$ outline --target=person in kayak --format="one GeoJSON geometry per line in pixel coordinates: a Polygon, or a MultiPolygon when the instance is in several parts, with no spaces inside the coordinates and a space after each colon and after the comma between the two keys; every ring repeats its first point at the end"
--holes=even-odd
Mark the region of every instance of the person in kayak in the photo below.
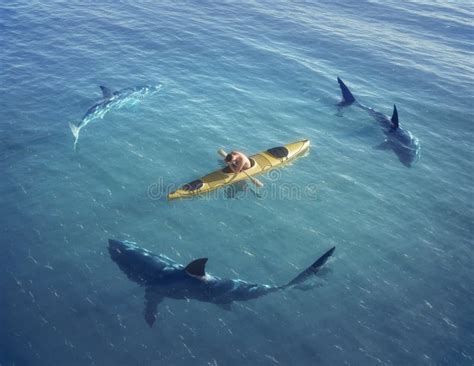
{"type": "Polygon", "coordinates": [[[251,163],[248,157],[242,153],[237,151],[233,151],[226,155],[225,160],[229,167],[234,173],[238,173],[251,167],[251,163]]]}

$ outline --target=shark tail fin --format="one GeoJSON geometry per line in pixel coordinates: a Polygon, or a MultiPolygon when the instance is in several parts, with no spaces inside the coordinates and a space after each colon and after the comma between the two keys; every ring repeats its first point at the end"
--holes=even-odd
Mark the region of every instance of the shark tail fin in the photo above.
{"type": "Polygon", "coordinates": [[[296,285],[301,283],[307,280],[311,276],[316,274],[332,255],[335,251],[335,247],[333,247],[324,254],[316,260],[313,264],[298,275],[287,284],[282,287],[288,287],[296,285]]]}
{"type": "Polygon", "coordinates": [[[397,129],[399,126],[398,112],[395,104],[394,106],[393,112],[392,114],[391,121],[393,129],[397,129]]]}
{"type": "Polygon", "coordinates": [[[80,127],[76,126],[73,122],[69,122],[69,126],[71,130],[75,140],[74,141],[74,148],[76,148],[76,145],[79,138],[80,127]]]}
{"type": "Polygon", "coordinates": [[[349,89],[342,80],[338,77],[337,76],[337,80],[339,84],[341,91],[342,97],[341,102],[337,105],[342,106],[348,106],[355,102],[356,100],[349,89]]]}

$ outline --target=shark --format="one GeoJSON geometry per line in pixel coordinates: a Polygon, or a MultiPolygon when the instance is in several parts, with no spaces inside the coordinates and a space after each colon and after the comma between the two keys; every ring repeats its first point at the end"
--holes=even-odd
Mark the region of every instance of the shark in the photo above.
{"type": "Polygon", "coordinates": [[[209,258],[198,258],[185,266],[176,262],[165,255],[155,254],[131,241],[108,240],[108,250],[111,258],[128,278],[145,289],[145,302],[144,317],[147,324],[152,327],[157,318],[157,307],[165,298],[178,299],[191,299],[215,304],[226,310],[231,310],[233,302],[247,301],[280,291],[292,288],[304,290],[303,283],[317,274],[334,252],[335,246],[328,250],[312,264],[287,283],[280,286],[250,283],[239,279],[225,279],[209,274],[206,270],[206,264],[209,258]]]}
{"type": "Polygon", "coordinates": [[[130,102],[134,104],[146,96],[155,94],[161,89],[161,85],[155,86],[139,86],[126,88],[115,91],[105,86],[100,86],[102,93],[102,98],[89,108],[81,119],[79,123],[70,122],[69,126],[74,137],[74,147],[75,149],[79,138],[80,130],[88,125],[92,121],[98,118],[102,119],[107,113],[113,109],[117,109],[122,107],[130,102]]]}
{"type": "Polygon", "coordinates": [[[412,167],[418,161],[420,154],[420,147],[419,140],[409,131],[402,127],[399,121],[398,111],[396,105],[393,106],[392,116],[390,117],[378,111],[371,107],[366,106],[358,102],[344,82],[337,76],[342,96],[341,100],[337,105],[340,110],[351,105],[354,105],[364,110],[380,125],[385,136],[385,141],[375,148],[379,150],[389,150],[393,151],[401,163],[407,167],[412,167]]]}

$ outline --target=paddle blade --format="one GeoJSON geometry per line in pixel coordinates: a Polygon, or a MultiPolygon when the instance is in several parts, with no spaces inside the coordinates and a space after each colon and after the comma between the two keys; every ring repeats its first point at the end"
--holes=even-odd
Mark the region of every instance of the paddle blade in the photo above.
{"type": "Polygon", "coordinates": [[[261,188],[265,185],[262,182],[255,178],[251,178],[251,180],[257,187],[261,188]]]}

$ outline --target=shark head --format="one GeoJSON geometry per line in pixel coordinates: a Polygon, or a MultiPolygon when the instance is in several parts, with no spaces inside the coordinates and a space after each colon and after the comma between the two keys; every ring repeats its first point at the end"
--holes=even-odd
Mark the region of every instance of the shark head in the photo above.
{"type": "Polygon", "coordinates": [[[391,140],[391,148],[398,158],[401,163],[407,167],[411,167],[418,161],[420,154],[420,146],[417,138],[412,136],[408,131],[398,130],[393,132],[398,136],[394,139],[393,137],[391,140]]]}
{"type": "Polygon", "coordinates": [[[156,255],[130,241],[120,241],[109,238],[109,243],[108,250],[111,258],[127,276],[131,280],[141,285],[148,285],[158,282],[163,278],[164,274],[181,270],[183,268],[167,257],[156,255]]]}

